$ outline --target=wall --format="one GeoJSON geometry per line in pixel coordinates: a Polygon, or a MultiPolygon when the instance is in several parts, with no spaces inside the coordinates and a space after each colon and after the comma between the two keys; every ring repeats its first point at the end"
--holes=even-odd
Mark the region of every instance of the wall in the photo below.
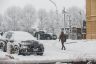
{"type": "Polygon", "coordinates": [[[87,22],[86,23],[87,29],[87,33],[86,38],[89,39],[96,39],[96,0],[86,0],[86,18],[87,22]]]}

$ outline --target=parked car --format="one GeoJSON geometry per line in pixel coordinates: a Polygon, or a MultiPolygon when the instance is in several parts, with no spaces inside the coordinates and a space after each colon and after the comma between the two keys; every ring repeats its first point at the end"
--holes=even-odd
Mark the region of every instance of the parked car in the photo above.
{"type": "Polygon", "coordinates": [[[22,41],[22,43],[20,43],[19,55],[22,55],[20,54],[25,55],[35,54],[38,55],[43,55],[44,49],[44,47],[42,43],[41,45],[38,41],[32,40],[28,40],[26,41],[22,41]]]}
{"type": "Polygon", "coordinates": [[[36,39],[45,40],[53,40],[57,39],[57,35],[55,34],[50,33],[46,33],[43,31],[38,31],[37,33],[36,31],[34,37],[38,38],[36,39]]]}
{"type": "Polygon", "coordinates": [[[9,53],[18,53],[20,55],[27,55],[32,54],[43,55],[44,49],[43,43],[42,45],[38,40],[37,42],[37,39],[30,34],[31,33],[20,31],[8,31],[7,33],[6,31],[0,40],[0,43],[2,43],[2,46],[1,47],[5,53],[6,52],[9,51],[9,53]]]}
{"type": "Polygon", "coordinates": [[[52,40],[56,40],[57,39],[57,35],[53,33],[48,33],[51,37],[52,40]]]}

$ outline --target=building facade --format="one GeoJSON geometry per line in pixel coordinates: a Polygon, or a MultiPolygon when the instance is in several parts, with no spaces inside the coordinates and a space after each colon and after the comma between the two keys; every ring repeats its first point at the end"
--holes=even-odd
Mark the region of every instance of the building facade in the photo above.
{"type": "Polygon", "coordinates": [[[87,26],[86,28],[87,32],[86,30],[87,34],[86,32],[86,38],[89,39],[96,39],[96,0],[86,0],[86,21],[87,19],[86,26],[87,26]]]}

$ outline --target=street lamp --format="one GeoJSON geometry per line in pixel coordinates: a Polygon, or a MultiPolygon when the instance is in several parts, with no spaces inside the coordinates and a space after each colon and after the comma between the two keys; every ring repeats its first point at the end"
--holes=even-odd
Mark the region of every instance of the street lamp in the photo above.
{"type": "Polygon", "coordinates": [[[65,30],[65,26],[66,28],[65,23],[65,15],[66,11],[65,10],[65,6],[63,10],[62,11],[62,12],[64,15],[64,32],[65,30]]]}
{"type": "Polygon", "coordinates": [[[71,40],[71,30],[72,32],[71,27],[71,15],[67,15],[69,16],[69,37],[71,40]]]}
{"type": "Polygon", "coordinates": [[[81,28],[81,39],[84,39],[82,38],[83,30],[83,23],[82,16],[82,12],[80,11],[79,13],[81,17],[81,22],[80,20],[81,28]]]}
{"type": "Polygon", "coordinates": [[[58,18],[58,11],[56,3],[51,0],[48,0],[56,7],[56,12],[58,18]]]}
{"type": "MultiPolygon", "coordinates": [[[[51,0],[48,0],[55,6],[56,10],[57,17],[56,21],[58,21],[58,11],[56,3],[51,0]]],[[[53,29],[53,34],[54,32],[54,27],[53,29]]]]}

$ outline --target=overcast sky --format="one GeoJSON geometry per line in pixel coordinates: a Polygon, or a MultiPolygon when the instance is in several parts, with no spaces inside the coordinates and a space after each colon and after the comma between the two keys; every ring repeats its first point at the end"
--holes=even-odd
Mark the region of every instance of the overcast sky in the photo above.
{"type": "MultiPolygon", "coordinates": [[[[56,9],[54,5],[48,0],[0,0],[0,13],[4,13],[4,12],[8,7],[13,6],[18,6],[22,8],[26,5],[28,5],[29,4],[34,6],[35,8],[35,9],[39,10],[37,9],[43,8],[47,10],[47,11],[52,10],[54,10],[55,12],[56,9]]],[[[86,4],[85,0],[51,0],[55,2],[59,11],[61,12],[64,7],[67,9],[70,7],[74,6],[82,9],[85,10],[86,6],[86,4]]]]}

